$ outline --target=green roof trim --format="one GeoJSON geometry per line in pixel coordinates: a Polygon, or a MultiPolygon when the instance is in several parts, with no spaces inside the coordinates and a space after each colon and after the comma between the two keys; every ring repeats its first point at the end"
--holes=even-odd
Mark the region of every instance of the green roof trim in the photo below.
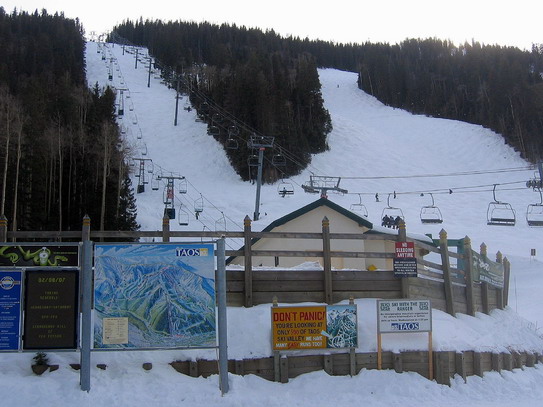
{"type": "Polygon", "coordinates": [[[261,231],[267,232],[272,230],[277,227],[282,225],[315,209],[322,206],[326,206],[354,221],[359,225],[371,229],[373,228],[373,224],[366,219],[357,215],[326,198],[321,198],[274,221],[261,231]]]}

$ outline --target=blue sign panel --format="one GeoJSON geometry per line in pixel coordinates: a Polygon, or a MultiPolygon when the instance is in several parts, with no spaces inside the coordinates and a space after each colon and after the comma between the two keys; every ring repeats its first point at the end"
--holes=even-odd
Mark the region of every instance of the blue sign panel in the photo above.
{"type": "Polygon", "coordinates": [[[10,270],[12,271],[0,271],[0,351],[7,350],[19,350],[21,303],[21,289],[22,271],[10,270]]]}

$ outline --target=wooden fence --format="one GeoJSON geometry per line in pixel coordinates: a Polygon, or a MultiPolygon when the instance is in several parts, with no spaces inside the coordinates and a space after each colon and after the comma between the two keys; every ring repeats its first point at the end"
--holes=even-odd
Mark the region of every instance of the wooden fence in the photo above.
{"type": "MultiPolygon", "coordinates": [[[[55,231],[7,231],[7,219],[0,217],[0,242],[29,241],[120,241],[127,240],[136,241],[142,238],[159,238],[165,243],[174,238],[190,239],[241,238],[245,244],[240,250],[226,250],[226,256],[240,256],[244,258],[244,270],[227,270],[227,289],[228,305],[250,307],[256,304],[272,303],[275,299],[283,303],[314,302],[334,303],[351,298],[414,298],[431,299],[433,307],[454,315],[458,312],[472,315],[476,312],[488,313],[493,309],[507,306],[510,269],[509,261],[498,252],[495,260],[504,265],[505,280],[503,289],[473,281],[471,240],[466,236],[454,252],[450,250],[446,232],[441,231],[439,240],[434,244],[408,238],[403,222],[397,234],[374,234],[330,233],[328,219],[323,219],[321,233],[252,232],[250,219],[245,217],[243,231],[236,232],[188,231],[170,231],[168,218],[164,218],[161,230],[128,232],[90,230],[90,220],[87,216],[83,221],[82,231],[59,232],[55,231]],[[343,239],[359,240],[414,241],[417,259],[418,277],[396,278],[392,270],[369,271],[365,270],[332,270],[332,257],[394,259],[394,252],[366,252],[332,251],[330,241],[343,239]],[[284,270],[273,268],[266,270],[253,267],[252,260],[256,256],[322,258],[322,270],[284,270]],[[252,243],[257,239],[285,239],[321,239],[323,250],[305,251],[285,250],[252,250],[252,243]],[[423,257],[433,252],[440,260],[432,262],[423,257]],[[451,266],[451,259],[457,259],[456,267],[451,266]]],[[[356,353],[352,350],[348,353],[336,353],[321,355],[288,356],[278,352],[273,356],[266,358],[229,361],[229,371],[236,374],[254,374],[269,380],[284,382],[301,374],[322,369],[332,375],[355,375],[362,369],[377,369],[377,353],[356,353]]],[[[457,374],[462,376],[479,375],[491,370],[497,371],[532,366],[543,358],[538,354],[527,353],[445,352],[433,352],[433,376],[438,383],[450,384],[450,378],[457,374]]],[[[393,369],[398,372],[409,371],[428,377],[428,351],[409,351],[400,353],[382,352],[382,369],[393,369]]],[[[193,376],[209,376],[218,372],[217,361],[200,360],[196,361],[175,361],[170,364],[179,372],[193,376]]],[[[486,256],[486,246],[482,243],[480,253],[486,256]]]]}
{"type": "MultiPolygon", "coordinates": [[[[408,238],[404,222],[401,224],[397,234],[363,233],[331,233],[328,218],[322,220],[322,233],[262,232],[252,232],[249,216],[244,219],[244,231],[171,231],[168,217],[163,219],[162,231],[99,231],[90,229],[90,219],[85,217],[82,231],[59,232],[55,231],[8,231],[6,218],[0,219],[0,241],[57,240],[88,240],[101,241],[138,240],[142,238],[158,238],[167,243],[173,238],[196,239],[212,239],[221,237],[243,239],[244,247],[238,250],[226,250],[226,256],[244,257],[244,270],[227,270],[227,291],[228,305],[250,307],[257,304],[272,303],[274,299],[282,303],[313,302],[335,303],[352,298],[414,298],[430,299],[434,308],[442,310],[454,316],[457,312],[473,315],[477,312],[489,313],[493,309],[502,309],[507,305],[510,269],[510,263],[498,252],[495,260],[504,265],[505,279],[503,290],[484,282],[480,283],[473,280],[471,241],[467,236],[462,239],[462,244],[457,252],[449,250],[447,235],[442,229],[438,245],[408,238]],[[414,241],[417,259],[418,277],[399,278],[394,276],[393,270],[370,271],[366,270],[332,270],[332,257],[394,259],[394,252],[331,251],[331,240],[351,240],[414,241]],[[322,258],[322,270],[284,270],[273,268],[265,270],[253,267],[252,260],[255,256],[315,258],[322,258]],[[322,250],[288,250],[290,239],[315,239],[322,241],[322,250]],[[252,250],[252,243],[258,239],[279,239],[285,242],[285,250],[252,250]],[[440,261],[434,262],[424,259],[424,254],[436,253],[440,261]],[[457,259],[457,267],[451,267],[451,258],[457,259]]],[[[480,253],[486,256],[486,246],[482,243],[480,253]]]]}
{"type": "MultiPolygon", "coordinates": [[[[253,374],[268,380],[285,383],[302,374],[323,370],[331,375],[356,375],[363,369],[377,369],[377,351],[368,353],[339,353],[320,355],[303,355],[291,356],[283,355],[256,359],[234,360],[228,361],[228,369],[230,373],[241,375],[253,374]]],[[[485,372],[492,371],[509,371],[525,367],[532,367],[543,360],[541,355],[537,353],[523,352],[500,353],[467,351],[463,352],[447,351],[433,352],[433,377],[438,383],[450,385],[450,379],[456,375],[461,376],[465,381],[467,377],[476,375],[482,377],[485,372]]],[[[394,369],[397,373],[408,372],[415,372],[429,379],[428,351],[404,351],[399,353],[387,352],[382,352],[382,369],[394,369]]],[[[206,377],[217,374],[217,362],[213,360],[197,360],[195,361],[175,361],[170,363],[175,370],[181,373],[195,377],[201,376],[206,377]]]]}

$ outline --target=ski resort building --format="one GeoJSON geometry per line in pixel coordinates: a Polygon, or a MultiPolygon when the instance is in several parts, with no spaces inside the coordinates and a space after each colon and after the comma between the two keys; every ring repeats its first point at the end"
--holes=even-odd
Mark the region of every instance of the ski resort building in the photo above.
{"type": "MultiPolygon", "coordinates": [[[[278,255],[274,257],[253,255],[252,262],[254,266],[291,268],[307,262],[322,263],[322,256],[293,257],[281,256],[281,251],[301,251],[314,252],[323,251],[323,239],[304,238],[304,234],[323,233],[323,222],[327,222],[330,234],[350,234],[354,235],[367,234],[390,234],[390,240],[382,239],[367,239],[349,238],[331,239],[330,244],[330,252],[359,252],[390,253],[394,252],[394,244],[398,231],[374,225],[368,219],[342,207],[326,198],[321,198],[272,222],[262,232],[296,233],[296,238],[266,238],[252,239],[251,252],[256,252],[260,250],[275,251],[278,255]]],[[[392,270],[392,258],[367,258],[337,257],[333,256],[331,262],[332,269],[373,270],[392,270]]],[[[242,256],[228,258],[227,265],[244,265],[244,260],[242,256]]]]}

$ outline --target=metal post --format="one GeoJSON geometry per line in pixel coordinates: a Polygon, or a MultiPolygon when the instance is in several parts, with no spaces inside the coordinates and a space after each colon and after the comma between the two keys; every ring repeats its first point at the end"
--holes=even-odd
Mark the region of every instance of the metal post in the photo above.
{"type": "Polygon", "coordinates": [[[261,147],[259,150],[258,174],[257,177],[257,187],[256,198],[254,216],[253,220],[256,221],[259,219],[260,194],[262,179],[263,156],[265,148],[261,147]]]}
{"type": "Polygon", "coordinates": [[[218,306],[218,319],[219,353],[219,366],[220,388],[223,395],[229,391],[228,374],[228,363],[227,340],[227,316],[226,293],[226,278],[225,255],[225,241],[224,237],[217,241],[217,284],[218,306]]]}
{"type": "Polygon", "coordinates": [[[80,372],[80,384],[81,390],[89,392],[91,387],[90,379],[91,357],[91,345],[92,335],[91,316],[92,278],[92,242],[89,240],[90,236],[90,219],[87,215],[83,220],[82,264],[81,271],[82,285],[81,283],[82,294],[81,313],[82,311],[81,328],[81,340],[80,363],[81,367],[80,372]]]}
{"type": "Polygon", "coordinates": [[[136,48],[135,64],[135,69],[137,69],[138,63],[138,56],[139,50],[140,49],[136,48]]]}
{"type": "Polygon", "coordinates": [[[179,95],[179,77],[177,78],[176,95],[175,114],[174,122],[174,126],[177,126],[178,114],[179,95]]]}
{"type": "Polygon", "coordinates": [[[153,58],[149,58],[149,63],[148,78],[147,87],[150,88],[151,71],[152,59],[153,58]]]}

